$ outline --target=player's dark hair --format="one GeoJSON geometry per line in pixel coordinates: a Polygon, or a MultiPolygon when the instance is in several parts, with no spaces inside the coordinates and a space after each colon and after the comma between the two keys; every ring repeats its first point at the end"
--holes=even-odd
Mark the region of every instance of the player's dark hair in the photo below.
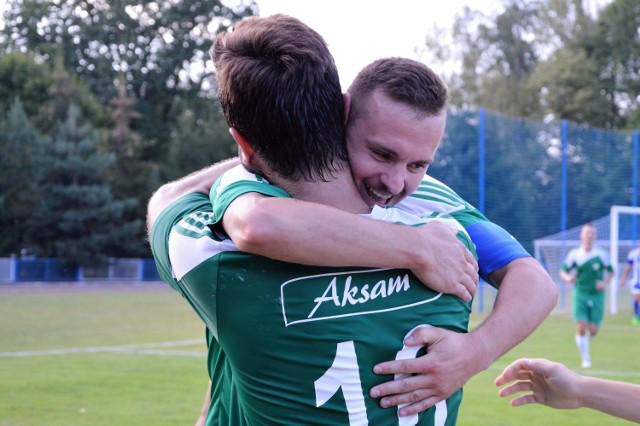
{"type": "Polygon", "coordinates": [[[447,89],[442,79],[426,65],[417,61],[405,58],[391,57],[377,60],[363,68],[355,78],[348,90],[351,96],[351,106],[349,120],[355,120],[366,114],[366,101],[373,92],[381,92],[393,100],[411,106],[419,116],[425,117],[437,115],[446,107],[447,99],[447,89]]]}
{"type": "Polygon", "coordinates": [[[344,104],[337,69],[323,37],[296,18],[278,14],[268,17],[249,17],[239,22],[232,31],[220,34],[215,40],[211,53],[216,69],[219,96],[225,118],[229,126],[242,133],[254,150],[274,172],[286,179],[327,180],[334,171],[342,170],[347,160],[344,123],[344,104]]]}

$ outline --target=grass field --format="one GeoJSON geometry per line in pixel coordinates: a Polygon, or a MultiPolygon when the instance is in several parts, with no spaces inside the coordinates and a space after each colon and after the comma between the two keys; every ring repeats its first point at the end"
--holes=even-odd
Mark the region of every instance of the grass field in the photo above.
{"type": "MultiPolygon", "coordinates": [[[[39,289],[15,293],[0,289],[0,425],[192,425],[199,412],[207,381],[205,366],[206,359],[202,325],[185,302],[174,292],[165,288],[130,286],[116,289],[90,288],[56,291],[39,289]]],[[[506,399],[499,399],[493,380],[506,364],[521,356],[551,358],[579,371],[579,359],[573,341],[574,328],[569,309],[553,313],[532,336],[467,384],[458,424],[462,426],[481,425],[607,425],[630,424],[586,409],[561,411],[539,406],[512,408],[506,399]]],[[[630,326],[629,295],[623,295],[619,315],[607,317],[600,336],[592,344],[593,368],[586,371],[591,375],[640,383],[640,327],[630,326]]],[[[478,324],[485,314],[473,313],[472,324],[478,324]]],[[[485,294],[486,306],[490,305],[491,292],[485,294]]]]}

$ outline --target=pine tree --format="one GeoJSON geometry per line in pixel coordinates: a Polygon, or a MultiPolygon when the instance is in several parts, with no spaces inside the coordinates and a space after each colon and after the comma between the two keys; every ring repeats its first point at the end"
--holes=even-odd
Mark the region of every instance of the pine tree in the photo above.
{"type": "MultiPolygon", "coordinates": [[[[157,179],[158,173],[154,172],[157,167],[144,158],[144,150],[156,142],[144,138],[133,128],[141,117],[140,113],[135,109],[136,99],[129,96],[126,90],[126,81],[121,77],[118,86],[118,96],[111,100],[107,109],[113,124],[106,137],[107,151],[115,154],[116,161],[114,165],[113,172],[108,175],[116,198],[123,199],[130,198],[135,199],[136,204],[134,208],[130,210],[125,220],[141,219],[145,217],[147,203],[151,193],[162,183],[157,179]]],[[[140,250],[140,245],[130,245],[123,247],[119,254],[125,256],[148,256],[148,249],[145,244],[144,250],[140,250]]],[[[145,229],[140,230],[139,241],[145,241],[145,229]]]]}
{"type": "Polygon", "coordinates": [[[66,120],[59,123],[46,158],[44,169],[47,177],[43,184],[42,202],[36,216],[42,227],[39,241],[47,256],[60,258],[84,264],[93,264],[113,254],[117,247],[126,246],[132,236],[139,235],[143,220],[122,221],[127,214],[135,205],[135,201],[131,199],[116,199],[105,176],[114,164],[115,158],[113,154],[99,151],[99,134],[89,123],[83,123],[79,108],[72,104],[69,108],[66,120]]]}
{"type": "Polygon", "coordinates": [[[37,229],[29,219],[39,203],[40,193],[40,184],[44,177],[41,165],[44,149],[44,141],[29,120],[19,99],[15,98],[13,103],[4,120],[0,122],[0,184],[0,227],[2,231],[0,235],[0,253],[18,253],[23,248],[33,249],[31,236],[37,233],[37,229]]]}

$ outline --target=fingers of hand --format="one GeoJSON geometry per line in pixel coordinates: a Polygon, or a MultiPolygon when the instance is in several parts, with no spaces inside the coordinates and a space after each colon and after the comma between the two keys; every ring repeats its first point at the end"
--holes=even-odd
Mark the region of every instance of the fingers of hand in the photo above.
{"type": "MultiPolygon", "coordinates": [[[[417,327],[411,331],[410,335],[406,336],[404,343],[408,346],[428,346],[437,342],[445,334],[444,330],[437,327],[426,326],[422,325],[417,327]]],[[[424,357],[413,359],[408,359],[407,362],[414,362],[420,366],[422,372],[428,368],[428,365],[424,364],[424,357]]],[[[417,366],[409,365],[409,367],[416,367],[417,366]]],[[[413,374],[419,371],[412,371],[413,374]]]]}
{"type": "Polygon", "coordinates": [[[421,386],[426,387],[428,384],[428,380],[424,380],[420,383],[411,383],[416,381],[411,377],[400,380],[393,380],[374,387],[370,391],[370,396],[373,398],[388,397],[390,396],[413,391],[421,386]]]}
{"type": "Polygon", "coordinates": [[[511,401],[511,405],[515,407],[521,406],[523,405],[535,403],[537,402],[534,395],[532,394],[527,394],[516,398],[515,399],[511,401]]]}
{"type": "Polygon", "coordinates": [[[479,277],[477,273],[474,271],[470,271],[472,272],[467,271],[468,273],[463,277],[462,284],[470,293],[471,294],[475,294],[478,284],[479,277]]]}
{"type": "Polygon", "coordinates": [[[521,381],[517,381],[499,391],[499,396],[504,397],[512,395],[519,392],[530,391],[532,390],[532,384],[530,381],[522,380],[521,381]]]}
{"type": "Polygon", "coordinates": [[[399,409],[398,412],[399,416],[403,417],[412,415],[417,414],[427,409],[436,404],[439,400],[435,398],[430,398],[424,399],[408,405],[399,409]]]}
{"type": "Polygon", "coordinates": [[[475,285],[476,284],[478,283],[479,276],[478,269],[478,264],[474,262],[467,262],[467,270],[466,268],[467,275],[469,275],[472,279],[475,285]]]}
{"type": "Polygon", "coordinates": [[[521,358],[511,363],[506,367],[505,367],[502,373],[496,378],[495,383],[499,386],[513,380],[529,380],[531,377],[531,370],[530,366],[531,360],[525,358],[521,358]]]}
{"type": "Polygon", "coordinates": [[[467,302],[471,301],[473,296],[469,289],[464,285],[460,284],[461,285],[457,285],[452,294],[458,297],[464,301],[467,302]]]}
{"type": "MultiPolygon", "coordinates": [[[[418,359],[413,359],[390,361],[381,363],[374,366],[374,373],[382,375],[388,374],[399,375],[409,375],[423,372],[424,368],[422,361],[419,357],[418,359]]],[[[417,339],[415,331],[412,338],[417,339]]],[[[414,340],[415,342],[419,342],[421,340],[414,340]]]]}
{"type": "Polygon", "coordinates": [[[479,269],[479,267],[477,261],[471,252],[465,248],[465,260],[470,264],[472,269],[473,269],[476,274],[479,269]]]}
{"type": "Polygon", "coordinates": [[[380,398],[380,405],[384,408],[406,404],[418,404],[409,409],[410,414],[422,411],[426,404],[434,404],[439,401],[444,399],[448,396],[445,389],[438,389],[433,387],[433,383],[425,376],[416,376],[405,379],[393,381],[376,387],[371,390],[370,395],[375,398],[380,398]]]}
{"type": "Polygon", "coordinates": [[[439,402],[443,401],[443,399],[438,397],[432,396],[434,397],[425,398],[409,404],[405,406],[398,409],[398,413],[400,417],[410,416],[413,415],[418,414],[434,406],[439,402]]]}

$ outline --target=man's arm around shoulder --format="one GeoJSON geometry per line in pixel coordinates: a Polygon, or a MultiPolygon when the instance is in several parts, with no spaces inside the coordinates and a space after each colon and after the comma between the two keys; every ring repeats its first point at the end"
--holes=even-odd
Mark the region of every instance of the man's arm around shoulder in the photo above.
{"type": "Polygon", "coordinates": [[[147,214],[147,232],[150,233],[154,223],[160,213],[172,203],[181,197],[187,194],[197,192],[208,195],[210,189],[215,180],[226,171],[240,164],[238,158],[234,158],[213,165],[192,173],[180,179],[165,184],[158,189],[149,200],[147,214]]]}

